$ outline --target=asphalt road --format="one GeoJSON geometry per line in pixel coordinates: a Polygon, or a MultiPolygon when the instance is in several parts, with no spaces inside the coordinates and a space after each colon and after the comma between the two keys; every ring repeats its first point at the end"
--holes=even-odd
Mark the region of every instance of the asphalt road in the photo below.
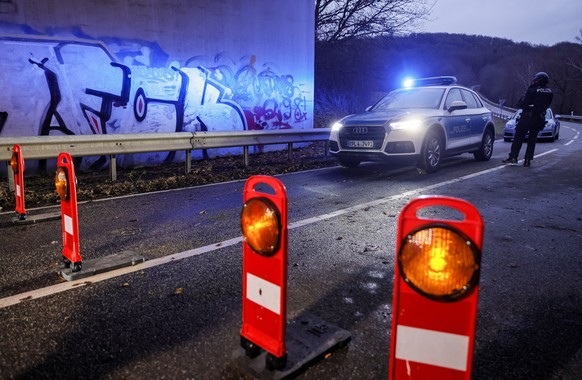
{"type": "MultiPolygon", "coordinates": [[[[483,254],[472,379],[579,379],[582,372],[582,192],[580,125],[563,122],[560,141],[540,144],[531,168],[501,165],[511,145],[498,140],[491,162],[475,162],[470,154],[449,158],[437,174],[421,175],[412,168],[389,169],[373,162],[348,171],[340,167],[280,176],[289,197],[289,279],[287,314],[289,320],[309,312],[352,333],[350,343],[301,373],[303,379],[378,379],[387,378],[397,218],[402,207],[417,196],[435,194],[463,198],[477,207],[485,223],[483,254]]],[[[62,243],[60,219],[21,227],[6,224],[12,215],[0,213],[0,378],[170,379],[240,379],[232,355],[238,349],[241,320],[242,254],[239,219],[244,181],[79,204],[81,255],[85,261],[131,249],[148,260],[143,264],[74,282],[63,281],[58,275],[62,243]]],[[[48,210],[28,210],[31,214],[48,210]]]]}

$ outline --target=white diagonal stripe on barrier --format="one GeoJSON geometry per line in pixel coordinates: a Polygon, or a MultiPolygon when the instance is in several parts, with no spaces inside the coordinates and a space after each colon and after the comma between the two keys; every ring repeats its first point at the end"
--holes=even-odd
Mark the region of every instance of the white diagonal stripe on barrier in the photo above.
{"type": "Polygon", "coordinates": [[[279,315],[281,314],[281,287],[247,272],[247,279],[246,298],[255,303],[279,315]]]}
{"type": "Polygon", "coordinates": [[[396,350],[395,355],[396,359],[421,363],[452,369],[463,371],[467,371],[467,360],[469,352],[469,337],[467,336],[436,331],[407,326],[398,325],[396,332],[396,350]]]}
{"type": "Polygon", "coordinates": [[[74,236],[73,229],[73,219],[69,216],[63,213],[64,227],[65,232],[72,236],[74,236]]]}

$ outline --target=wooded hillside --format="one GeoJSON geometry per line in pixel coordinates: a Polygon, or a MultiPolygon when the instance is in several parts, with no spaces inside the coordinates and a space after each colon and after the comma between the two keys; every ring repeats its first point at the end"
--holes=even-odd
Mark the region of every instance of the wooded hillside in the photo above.
{"type": "Polygon", "coordinates": [[[494,102],[505,99],[505,105],[513,107],[525,91],[535,73],[544,70],[550,77],[550,84],[555,94],[552,107],[557,114],[582,114],[582,44],[562,43],[550,47],[518,43],[506,39],[443,33],[434,34],[422,33],[404,37],[360,39],[341,44],[320,42],[316,44],[315,96],[317,121],[316,125],[321,126],[338,116],[360,111],[375,101],[384,93],[400,86],[401,81],[405,76],[422,77],[445,75],[455,75],[461,84],[475,88],[485,97],[494,102]]]}

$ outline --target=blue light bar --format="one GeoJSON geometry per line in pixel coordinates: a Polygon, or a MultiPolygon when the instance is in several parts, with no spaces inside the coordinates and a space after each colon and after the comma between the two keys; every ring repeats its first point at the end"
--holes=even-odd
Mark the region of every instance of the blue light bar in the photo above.
{"type": "Polygon", "coordinates": [[[402,85],[405,88],[410,88],[414,86],[415,84],[415,80],[412,78],[408,77],[404,79],[402,85]]]}
{"type": "Polygon", "coordinates": [[[451,85],[457,83],[457,78],[454,76],[440,76],[436,77],[421,78],[417,79],[406,78],[403,83],[403,87],[407,88],[414,87],[418,87],[440,85],[451,85]]]}

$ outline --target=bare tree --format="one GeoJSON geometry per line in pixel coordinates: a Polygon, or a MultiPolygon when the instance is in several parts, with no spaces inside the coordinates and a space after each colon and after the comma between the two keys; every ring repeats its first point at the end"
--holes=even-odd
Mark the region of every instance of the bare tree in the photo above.
{"type": "Polygon", "coordinates": [[[533,63],[527,62],[523,68],[515,69],[514,73],[514,77],[519,86],[523,93],[526,91],[531,84],[533,78],[536,72],[533,63]]]}
{"type": "MultiPolygon", "coordinates": [[[[582,61],[579,60],[581,59],[575,59],[570,57],[569,59],[568,57],[568,65],[569,65],[580,72],[582,72],[582,61]]],[[[582,43],[582,29],[579,30],[580,35],[575,37],[576,41],[578,41],[581,45],[582,43]]]]}
{"type": "Polygon", "coordinates": [[[389,36],[397,35],[411,31],[421,20],[425,20],[434,6],[435,0],[315,0],[315,9],[316,35],[319,41],[342,42],[353,38],[364,37],[389,36]]]}

